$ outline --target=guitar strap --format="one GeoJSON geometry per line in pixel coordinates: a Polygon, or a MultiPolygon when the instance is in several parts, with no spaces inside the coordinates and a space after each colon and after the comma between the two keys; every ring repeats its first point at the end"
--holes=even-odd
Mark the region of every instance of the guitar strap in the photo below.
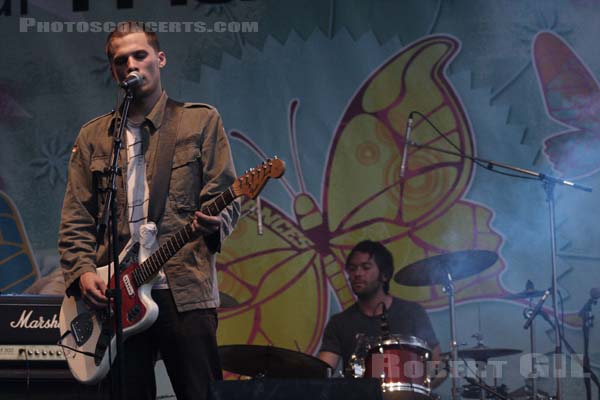
{"type": "Polygon", "coordinates": [[[171,174],[175,145],[177,137],[181,124],[183,112],[183,104],[167,98],[163,122],[158,133],[157,154],[154,163],[153,174],[151,178],[148,212],[148,221],[153,221],[158,227],[158,222],[162,217],[165,207],[171,174]]]}

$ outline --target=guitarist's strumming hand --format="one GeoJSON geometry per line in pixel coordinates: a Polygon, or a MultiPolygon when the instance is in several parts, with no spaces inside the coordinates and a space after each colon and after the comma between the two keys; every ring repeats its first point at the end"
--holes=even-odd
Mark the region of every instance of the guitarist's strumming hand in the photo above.
{"type": "Polygon", "coordinates": [[[198,232],[204,236],[208,236],[214,233],[218,232],[221,224],[221,215],[214,216],[210,216],[201,212],[202,211],[196,211],[192,223],[192,227],[195,232],[198,232]]]}
{"type": "Polygon", "coordinates": [[[107,286],[102,278],[94,272],[86,272],[79,277],[79,285],[83,302],[92,309],[101,309],[107,307],[108,303],[108,299],[105,295],[107,286]]]}

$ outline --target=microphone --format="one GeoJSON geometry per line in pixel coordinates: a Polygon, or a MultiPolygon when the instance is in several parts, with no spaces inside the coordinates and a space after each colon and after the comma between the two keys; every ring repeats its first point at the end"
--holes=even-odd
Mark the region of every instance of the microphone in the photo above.
{"type": "Polygon", "coordinates": [[[590,297],[586,303],[579,312],[578,314],[584,321],[587,315],[591,310],[591,306],[597,304],[597,302],[600,297],[600,288],[592,288],[590,291],[590,297]]]}
{"type": "Polygon", "coordinates": [[[133,71],[120,83],[119,84],[120,87],[124,89],[130,89],[138,86],[142,84],[144,80],[144,78],[139,72],[135,71],[133,71]]]}
{"type": "Polygon", "coordinates": [[[545,301],[550,294],[550,290],[546,290],[536,306],[527,320],[523,327],[523,329],[528,329],[532,323],[534,319],[540,312],[542,308],[545,301]]]}
{"type": "Polygon", "coordinates": [[[412,115],[413,117],[413,112],[410,112],[408,118],[406,131],[405,142],[403,151],[401,164],[400,171],[400,180],[404,182],[408,154],[408,150],[412,128],[413,122],[412,115]]]}

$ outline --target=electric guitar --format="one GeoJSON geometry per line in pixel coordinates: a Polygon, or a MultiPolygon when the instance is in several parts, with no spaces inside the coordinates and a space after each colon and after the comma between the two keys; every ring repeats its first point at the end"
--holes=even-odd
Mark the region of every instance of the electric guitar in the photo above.
{"type": "MultiPolygon", "coordinates": [[[[82,298],[65,296],[61,306],[59,321],[61,338],[59,342],[73,376],[80,382],[88,384],[96,384],[106,376],[116,355],[115,316],[113,305],[101,310],[91,310],[83,303],[82,298]]],[[[139,243],[129,243],[119,256],[120,278],[119,286],[122,294],[122,314],[123,340],[150,327],[158,317],[158,307],[151,297],[152,284],[162,266],[179,250],[186,244],[200,236],[192,230],[191,221],[145,259],[139,243]]],[[[203,213],[212,216],[217,215],[237,197],[245,196],[252,199],[256,198],[269,179],[281,177],[285,171],[285,163],[275,157],[264,162],[235,180],[230,187],[201,209],[203,213]]],[[[108,274],[113,264],[97,268],[98,275],[108,283],[108,274]]],[[[114,275],[110,277],[109,289],[115,289],[114,275]]]]}

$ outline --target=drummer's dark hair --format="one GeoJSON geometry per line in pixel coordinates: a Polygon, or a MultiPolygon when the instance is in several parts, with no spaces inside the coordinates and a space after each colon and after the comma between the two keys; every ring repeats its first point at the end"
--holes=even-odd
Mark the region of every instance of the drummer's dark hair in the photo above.
{"type": "Polygon", "coordinates": [[[346,260],[346,266],[348,265],[350,260],[356,252],[361,252],[369,254],[373,259],[379,270],[380,274],[383,278],[383,289],[386,294],[389,292],[390,281],[392,278],[394,270],[394,263],[393,256],[389,250],[385,246],[378,242],[369,240],[364,240],[355,245],[349,254],[346,260]]]}

